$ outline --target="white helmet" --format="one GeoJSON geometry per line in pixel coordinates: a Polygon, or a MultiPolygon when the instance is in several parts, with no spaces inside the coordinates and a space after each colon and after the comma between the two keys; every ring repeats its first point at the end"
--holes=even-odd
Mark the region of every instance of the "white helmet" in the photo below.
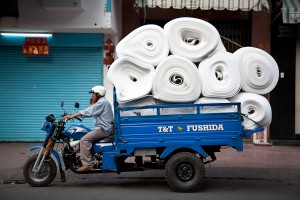
{"type": "Polygon", "coordinates": [[[106,92],[106,89],[102,86],[95,86],[91,89],[90,93],[97,93],[101,96],[105,96],[106,92]]]}

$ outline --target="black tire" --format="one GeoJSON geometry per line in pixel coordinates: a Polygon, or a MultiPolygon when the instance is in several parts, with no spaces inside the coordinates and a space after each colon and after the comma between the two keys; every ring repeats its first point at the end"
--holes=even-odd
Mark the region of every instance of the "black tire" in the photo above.
{"type": "Polygon", "coordinates": [[[172,156],[168,161],[166,165],[165,170],[166,179],[172,190],[176,191],[177,192],[194,192],[198,191],[203,184],[204,180],[204,176],[205,172],[204,165],[201,159],[194,154],[189,152],[181,152],[172,156]]]}
{"type": "Polygon", "coordinates": [[[57,173],[57,169],[56,165],[54,161],[51,157],[45,159],[44,163],[39,173],[37,173],[37,174],[32,171],[33,167],[38,156],[37,154],[32,156],[26,161],[26,162],[23,168],[23,175],[25,179],[26,182],[35,187],[41,187],[49,185],[55,178],[57,173]]]}

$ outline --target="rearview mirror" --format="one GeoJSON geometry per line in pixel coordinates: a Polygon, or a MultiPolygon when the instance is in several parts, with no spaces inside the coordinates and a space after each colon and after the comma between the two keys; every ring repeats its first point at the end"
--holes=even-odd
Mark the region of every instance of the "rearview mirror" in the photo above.
{"type": "Polygon", "coordinates": [[[64,101],[61,102],[61,106],[63,109],[64,105],[64,101]]]}
{"type": "Polygon", "coordinates": [[[74,107],[78,109],[80,106],[81,105],[77,102],[76,101],[74,107]]]}

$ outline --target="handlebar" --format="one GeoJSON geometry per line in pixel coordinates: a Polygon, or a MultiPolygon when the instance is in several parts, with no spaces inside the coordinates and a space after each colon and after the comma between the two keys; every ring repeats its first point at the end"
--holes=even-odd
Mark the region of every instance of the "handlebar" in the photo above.
{"type": "MultiPolygon", "coordinates": [[[[69,120],[71,119],[65,118],[60,119],[65,123],[69,120]]],[[[82,122],[82,119],[78,117],[75,117],[75,119],[76,119],[81,122],[82,122]]]]}
{"type": "Polygon", "coordinates": [[[63,118],[62,120],[65,124],[68,120],[67,118],[63,118]]]}
{"type": "Polygon", "coordinates": [[[76,117],[77,120],[81,122],[82,122],[82,119],[78,117],[76,117]]]}

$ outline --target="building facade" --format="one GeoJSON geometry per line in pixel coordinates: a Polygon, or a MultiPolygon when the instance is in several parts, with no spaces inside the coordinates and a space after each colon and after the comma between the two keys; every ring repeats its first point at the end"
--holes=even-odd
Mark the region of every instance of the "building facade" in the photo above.
{"type": "Polygon", "coordinates": [[[222,37],[223,44],[229,52],[233,52],[242,46],[250,46],[262,49],[271,54],[278,63],[280,74],[280,79],[275,89],[267,96],[271,104],[273,115],[272,123],[266,132],[267,142],[276,141],[299,141],[300,131],[300,85],[299,48],[298,3],[294,0],[256,0],[242,1],[238,0],[216,1],[191,0],[187,1],[167,0],[91,0],[87,1],[79,0],[67,0],[57,1],[45,0],[41,1],[29,0],[25,1],[11,0],[6,0],[1,2],[1,7],[14,5],[14,9],[3,9],[0,14],[0,32],[27,32],[51,33],[52,37],[46,38],[46,44],[49,48],[49,55],[24,55],[23,46],[32,46],[37,45],[37,39],[33,39],[31,44],[27,37],[14,37],[0,36],[0,88],[1,94],[0,141],[33,141],[43,139],[38,126],[47,114],[54,113],[61,114],[60,101],[65,101],[65,107],[71,113],[73,102],[79,102],[83,108],[88,105],[88,96],[87,92],[94,84],[103,84],[108,90],[107,96],[112,103],[112,86],[106,78],[106,73],[110,63],[115,59],[114,50],[115,44],[136,28],[146,24],[155,24],[162,26],[170,20],[180,17],[194,17],[208,21],[216,27],[222,37]]]}
{"type": "Polygon", "coordinates": [[[266,143],[277,143],[285,142],[298,144],[300,137],[300,92],[296,92],[300,89],[300,82],[297,77],[300,76],[299,63],[298,38],[299,26],[297,25],[299,21],[299,1],[290,0],[254,1],[236,1],[232,0],[224,1],[172,1],[164,0],[158,1],[150,0],[146,1],[142,0],[132,0],[123,5],[122,25],[123,23],[123,37],[136,28],[142,25],[150,23],[162,26],[167,22],[178,17],[193,17],[205,20],[214,25],[218,30],[221,36],[224,45],[229,52],[233,52],[242,46],[250,46],[262,49],[272,55],[277,62],[279,67],[280,77],[277,85],[273,91],[267,95],[272,107],[272,122],[263,135],[264,139],[266,143]]]}
{"type": "MultiPolygon", "coordinates": [[[[2,1],[0,6],[7,9],[1,9],[0,28],[0,77],[1,81],[0,88],[1,96],[0,103],[0,141],[39,141],[45,138],[39,126],[48,114],[60,115],[64,112],[60,105],[64,100],[64,109],[70,113],[74,111],[73,103],[78,102],[82,108],[88,107],[90,95],[89,91],[95,85],[108,85],[108,97],[112,89],[111,85],[107,83],[106,78],[107,65],[113,58],[113,44],[118,40],[121,27],[121,6],[122,2],[110,0],[101,1],[95,0],[88,1],[78,0],[72,1],[68,0],[58,1],[43,0],[43,1],[28,0],[26,1],[2,1]],[[17,33],[39,33],[44,35],[14,35],[17,33]],[[5,33],[14,33],[11,36],[5,33]]],[[[93,126],[93,119],[85,119],[86,125],[93,126]]]]}

